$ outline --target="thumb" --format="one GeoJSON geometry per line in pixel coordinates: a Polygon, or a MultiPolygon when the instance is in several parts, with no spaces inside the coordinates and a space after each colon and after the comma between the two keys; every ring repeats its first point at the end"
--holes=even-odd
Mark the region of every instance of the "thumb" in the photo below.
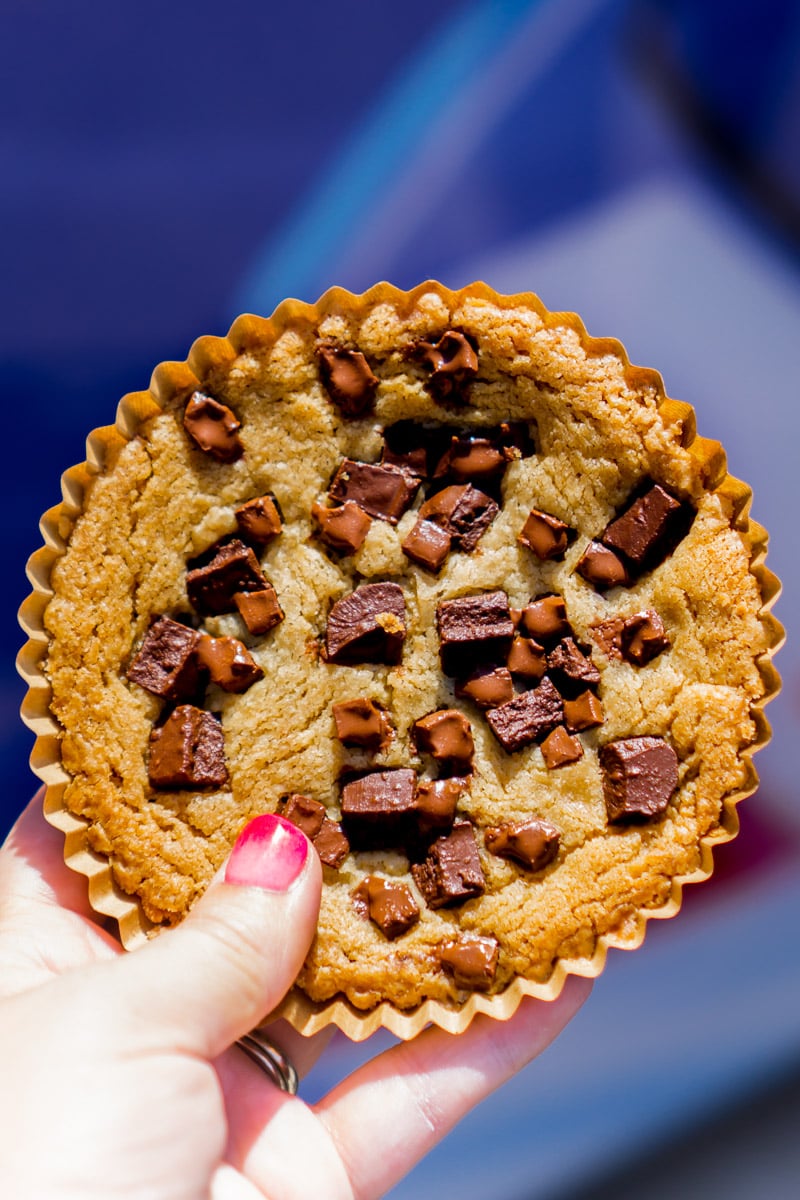
{"type": "Polygon", "coordinates": [[[143,1017],[152,1035],[211,1060],[260,1022],[284,997],[300,969],[315,932],[321,894],[321,866],[307,838],[298,828],[277,815],[264,814],[251,821],[239,835],[223,873],[215,879],[182,925],[115,963],[131,1017],[143,1017]]]}

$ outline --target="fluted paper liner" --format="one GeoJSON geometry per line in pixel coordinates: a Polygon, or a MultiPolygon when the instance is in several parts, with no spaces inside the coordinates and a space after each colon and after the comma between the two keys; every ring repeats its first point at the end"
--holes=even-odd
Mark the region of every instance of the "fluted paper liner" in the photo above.
{"type": "Polygon", "coordinates": [[[239,354],[269,347],[287,327],[306,324],[316,327],[323,318],[336,313],[359,315],[383,301],[408,314],[423,294],[435,293],[452,307],[469,298],[485,299],[501,308],[525,307],[536,311],[547,327],[571,327],[590,355],[611,354],[621,361],[629,384],[655,388],[663,421],[677,429],[679,442],[695,458],[705,489],[721,498],[735,528],[751,551],[751,571],[764,598],[760,615],[769,649],[756,660],[765,691],[751,712],[756,728],[756,740],[741,753],[746,769],[746,785],[724,798],[718,830],[701,840],[701,864],[695,872],[673,878],[668,901],[659,907],[639,910],[633,928],[598,936],[592,957],[558,959],[548,980],[539,983],[518,977],[499,995],[475,993],[458,1006],[430,1000],[411,1010],[399,1010],[387,1001],[368,1011],[358,1010],[343,997],[316,1003],[295,987],[274,1014],[285,1018],[300,1032],[309,1036],[332,1024],[358,1042],[382,1027],[406,1040],[430,1023],[455,1034],[466,1029],[476,1014],[484,1013],[502,1021],[512,1017],[524,995],[551,1001],[558,996],[569,974],[596,977],[603,970],[608,948],[635,949],[643,942],[647,920],[669,918],[679,911],[684,885],[708,879],[713,871],[713,846],[733,839],[738,831],[737,804],[755,791],[758,781],[751,757],[769,741],[770,729],[762,709],[779,691],[780,681],[771,659],[783,641],[783,630],[770,611],[780,591],[779,581],[765,566],[767,531],[750,519],[751,489],[727,473],[724,449],[718,442],[697,436],[692,406],[667,398],[658,372],[631,365],[623,346],[615,339],[590,337],[577,314],[549,312],[532,292],[505,297],[479,282],[455,292],[428,281],[408,293],[382,282],[360,296],[335,287],[313,305],[287,299],[269,319],[247,314],[236,319],[226,338],[202,337],[194,343],[186,363],[163,363],[154,370],[149,391],[127,394],[119,403],[115,425],[94,430],[87,439],[87,461],[66,471],[61,479],[63,501],[44,514],[40,526],[44,545],[29,558],[28,574],[33,590],[20,609],[20,622],[29,639],[18,656],[18,669],[29,688],[22,707],[23,720],[36,736],[30,764],[46,787],[44,809],[47,820],[64,834],[66,865],[87,878],[90,903],[97,913],[117,922],[123,945],[130,950],[143,942],[153,928],[136,898],[117,887],[107,858],[90,848],[86,834],[88,822],[67,810],[62,797],[69,778],[61,764],[59,726],[50,713],[50,687],[43,670],[49,639],[43,617],[52,594],[50,570],[64,551],[96,476],[111,468],[122,445],[137,436],[143,423],[161,411],[160,400],[188,394],[199,387],[213,391],[239,354]]]}

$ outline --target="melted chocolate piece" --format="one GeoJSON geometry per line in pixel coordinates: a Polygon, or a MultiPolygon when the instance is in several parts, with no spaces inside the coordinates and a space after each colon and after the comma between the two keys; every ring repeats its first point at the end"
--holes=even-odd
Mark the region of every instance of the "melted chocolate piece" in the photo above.
{"type": "Polygon", "coordinates": [[[334,345],[320,345],[317,350],[321,380],[330,397],[345,416],[355,418],[363,416],[372,409],[379,381],[370,368],[363,353],[334,345]]]}
{"type": "Polygon", "coordinates": [[[456,697],[470,699],[479,707],[485,709],[498,707],[513,698],[514,690],[510,670],[504,667],[494,667],[489,666],[478,669],[464,681],[456,683],[455,690],[456,697]]]}
{"type": "Polygon", "coordinates": [[[620,557],[612,550],[596,541],[590,542],[576,566],[576,572],[600,592],[618,586],[629,586],[631,581],[626,566],[620,557]]]}
{"type": "Polygon", "coordinates": [[[233,597],[234,603],[250,634],[255,635],[263,635],[284,620],[284,615],[277,598],[277,593],[270,583],[260,590],[251,592],[236,592],[233,597]]]}
{"type": "Polygon", "coordinates": [[[565,602],[561,596],[549,595],[530,602],[521,612],[517,628],[521,633],[545,645],[553,643],[570,634],[571,630],[567,618],[565,602]]]}
{"type": "Polygon", "coordinates": [[[493,854],[512,860],[533,872],[538,872],[555,860],[558,854],[560,842],[560,833],[556,827],[544,819],[535,818],[505,823],[498,827],[486,828],[484,837],[486,848],[493,854]]]}
{"type": "Polygon", "coordinates": [[[399,663],[406,634],[404,597],[401,588],[395,583],[362,584],[348,595],[335,602],[329,615],[326,632],[325,656],[328,662],[351,665],[366,662],[399,663]]]}
{"type": "Polygon", "coordinates": [[[645,666],[670,646],[661,617],[653,610],[645,610],[629,617],[624,621],[620,635],[620,653],[625,660],[637,666],[645,666]]]}
{"type": "Polygon", "coordinates": [[[217,461],[223,463],[232,463],[239,459],[245,451],[238,434],[241,424],[231,409],[214,398],[196,390],[189,399],[184,412],[183,422],[186,432],[198,448],[217,461]]]}
{"type": "Polygon", "coordinates": [[[407,767],[368,773],[344,785],[341,800],[342,825],[351,843],[356,848],[384,848],[404,845],[413,834],[415,827],[415,795],[416,773],[407,767]]]}
{"type": "Polygon", "coordinates": [[[542,752],[547,769],[556,769],[573,763],[583,758],[583,748],[579,739],[570,735],[566,730],[563,725],[559,725],[545,738],[541,745],[542,752]]]}
{"type": "Polygon", "coordinates": [[[439,763],[456,775],[469,774],[472,770],[474,754],[474,745],[470,724],[464,714],[454,709],[445,709],[433,712],[416,721],[412,731],[416,747],[420,753],[429,753],[439,763]]]}
{"type": "Polygon", "coordinates": [[[452,539],[454,547],[470,554],[500,510],[493,499],[469,484],[459,486],[454,485],[438,492],[420,506],[419,517],[438,525],[448,533],[452,539]]]}
{"type": "Polygon", "coordinates": [[[561,561],[571,541],[575,535],[568,525],[555,517],[538,510],[532,509],[517,539],[523,545],[530,549],[539,559],[547,561],[561,561]]]}
{"type": "Polygon", "coordinates": [[[478,356],[475,349],[465,334],[451,330],[444,333],[437,343],[418,341],[412,349],[413,355],[425,364],[431,371],[426,388],[437,401],[465,401],[467,384],[476,376],[478,369],[478,356]]]}
{"type": "Polygon", "coordinates": [[[437,623],[440,640],[440,654],[443,672],[452,676],[466,676],[486,661],[495,664],[504,661],[511,643],[513,631],[506,592],[498,591],[444,601],[437,605],[437,623]]]}
{"type": "Polygon", "coordinates": [[[267,494],[250,500],[235,510],[234,514],[242,539],[263,547],[280,534],[282,527],[281,517],[273,497],[267,494]]]}
{"type": "Polygon", "coordinates": [[[364,911],[390,941],[408,931],[419,919],[419,908],[409,887],[404,883],[391,881],[381,877],[371,875],[365,877],[353,892],[353,898],[358,908],[364,911]]]}
{"type": "Polygon", "coordinates": [[[215,716],[189,704],[175,708],[162,726],[154,728],[151,733],[148,772],[151,785],[159,789],[219,789],[228,782],[222,727],[215,716]]]}
{"type": "Polygon", "coordinates": [[[203,632],[200,636],[197,648],[197,657],[200,664],[209,674],[211,681],[228,693],[242,693],[263,677],[264,673],[241,641],[232,637],[215,638],[203,632]]]}
{"type": "Polygon", "coordinates": [[[393,730],[385,709],[372,699],[362,697],[334,704],[332,710],[338,739],[345,745],[361,747],[371,750],[384,749],[390,742],[393,730]]]}
{"type": "Polygon", "coordinates": [[[578,646],[572,637],[566,637],[547,655],[547,667],[560,688],[569,690],[570,686],[580,685],[597,686],[600,681],[600,672],[594,663],[578,646]]]}
{"type": "Polygon", "coordinates": [[[422,780],[418,781],[416,790],[415,807],[418,832],[423,838],[435,833],[439,834],[452,828],[459,798],[469,785],[465,778],[451,777],[434,781],[422,780]]]}
{"type": "Polygon", "coordinates": [[[347,458],[341,464],[332,481],[329,494],[332,499],[342,501],[352,500],[369,515],[395,524],[411,504],[420,485],[420,479],[396,467],[358,462],[347,458]]]}
{"type": "Polygon", "coordinates": [[[452,976],[457,987],[472,990],[488,988],[494,982],[499,954],[499,947],[495,938],[474,936],[460,938],[443,946],[440,955],[441,964],[445,971],[452,976]]]}
{"type": "Polygon", "coordinates": [[[403,551],[413,562],[434,573],[440,570],[452,546],[451,536],[442,528],[431,521],[419,519],[401,544],[403,551]]]}
{"type": "Polygon", "coordinates": [[[622,823],[644,821],[662,815],[678,785],[678,760],[674,750],[662,737],[646,736],[612,742],[601,748],[599,755],[603,778],[603,787],[609,822],[622,823]]]}
{"type": "Polygon", "coordinates": [[[326,815],[325,805],[307,796],[295,793],[288,796],[281,806],[281,815],[301,830],[312,841],[320,831],[326,815]]]}
{"type": "Polygon", "coordinates": [[[235,594],[263,591],[271,587],[262,572],[253,550],[237,538],[218,547],[211,561],[204,565],[187,571],[186,584],[189,600],[198,613],[205,615],[217,615],[233,611],[236,607],[235,594]]]}
{"type": "Polygon", "coordinates": [[[631,504],[627,510],[607,527],[602,536],[602,542],[616,552],[640,574],[668,556],[686,531],[691,518],[691,510],[659,485],[655,484],[631,504]]]}
{"type": "Polygon", "coordinates": [[[564,699],[564,721],[567,729],[571,732],[578,732],[603,724],[603,712],[601,702],[593,692],[588,689],[573,699],[564,699]]]}
{"type": "Polygon", "coordinates": [[[591,626],[590,633],[593,639],[600,649],[610,660],[622,660],[621,641],[621,634],[625,619],[618,617],[614,617],[591,626]]]}
{"type": "Polygon", "coordinates": [[[491,486],[497,483],[506,469],[508,458],[498,443],[486,437],[453,436],[449,446],[439,461],[433,473],[433,479],[448,478],[458,484],[475,483],[491,486]]]}
{"type": "Polygon", "coordinates": [[[396,467],[420,478],[426,477],[427,473],[428,449],[432,440],[436,440],[436,434],[416,425],[415,423],[402,421],[385,430],[381,461],[383,465],[396,467]]]}
{"type": "Polygon", "coordinates": [[[433,909],[464,902],[482,894],[485,890],[485,882],[472,825],[467,821],[456,822],[450,834],[437,838],[431,845],[423,862],[412,866],[412,875],[427,903],[433,909]]]}
{"type": "Polygon", "coordinates": [[[563,720],[563,709],[562,698],[549,678],[545,678],[539,686],[529,691],[524,692],[500,707],[486,712],[487,720],[493,733],[506,751],[512,753],[530,744],[541,740],[563,720]]]}
{"type": "Polygon", "coordinates": [[[196,653],[201,635],[192,629],[167,617],[159,617],[153,621],[146,632],[142,643],[127,672],[127,678],[153,694],[162,698],[176,701],[195,697],[202,684],[196,653]]]}
{"type": "Polygon", "coordinates": [[[547,657],[544,648],[532,639],[521,636],[514,636],[507,660],[507,667],[510,672],[522,679],[530,681],[537,681],[544,676],[547,665],[547,657]]]}
{"type": "Polygon", "coordinates": [[[342,864],[350,851],[350,844],[342,829],[341,825],[325,816],[323,820],[319,831],[311,841],[323,864],[337,870],[342,864]]]}
{"type": "Polygon", "coordinates": [[[347,500],[343,505],[330,508],[316,502],[312,507],[312,514],[319,526],[319,537],[330,547],[347,555],[355,553],[363,544],[371,524],[371,517],[354,500],[347,500]]]}

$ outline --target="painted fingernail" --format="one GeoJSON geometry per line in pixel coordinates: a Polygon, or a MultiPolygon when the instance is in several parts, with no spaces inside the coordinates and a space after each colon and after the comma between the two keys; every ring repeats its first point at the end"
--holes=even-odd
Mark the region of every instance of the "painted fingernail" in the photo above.
{"type": "Polygon", "coordinates": [[[306,837],[296,826],[274,814],[262,814],[249,822],[236,840],[225,871],[225,882],[243,886],[254,886],[276,892],[286,891],[299,876],[308,856],[309,843],[306,837]]]}

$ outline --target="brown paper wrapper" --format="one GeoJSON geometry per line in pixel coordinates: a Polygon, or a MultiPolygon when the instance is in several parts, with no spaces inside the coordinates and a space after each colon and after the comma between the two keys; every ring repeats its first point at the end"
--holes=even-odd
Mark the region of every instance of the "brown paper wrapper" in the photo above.
{"type": "Polygon", "coordinates": [[[741,754],[746,767],[746,784],[724,798],[719,828],[701,841],[701,864],[695,872],[673,878],[668,900],[660,907],[641,910],[623,932],[599,936],[592,957],[559,959],[546,983],[517,978],[499,995],[473,994],[459,1007],[432,1000],[410,1010],[399,1010],[387,1001],[368,1011],[358,1010],[342,996],[317,1004],[295,987],[272,1016],[285,1018],[301,1034],[312,1035],[332,1025],[357,1042],[384,1027],[402,1040],[414,1037],[429,1024],[455,1034],[464,1031],[481,1012],[501,1021],[511,1018],[525,995],[548,1001],[558,997],[569,974],[595,978],[602,972],[609,948],[632,950],[642,945],[648,920],[672,918],[680,909],[684,885],[708,879],[712,875],[714,846],[732,840],[738,832],[737,804],[755,791],[759,781],[751,758],[772,736],[763,709],[778,692],[781,684],[772,661],[784,638],[783,630],[770,611],[780,592],[780,582],[765,565],[768,536],[764,528],[750,518],[751,488],[727,473],[725,452],[719,442],[697,436],[694,410],[689,404],[667,398],[658,372],[632,365],[622,344],[615,339],[590,337],[576,313],[550,313],[532,292],[503,297],[481,282],[454,292],[431,280],[406,293],[382,282],[360,296],[335,287],[313,305],[287,299],[268,319],[252,315],[239,316],[225,338],[202,337],[195,342],[185,363],[162,363],[154,371],[148,391],[128,394],[119,403],[115,425],[94,430],[87,439],[87,461],[66,471],[61,480],[62,502],[45,513],[39,525],[45,544],[30,557],[27,572],[33,590],[20,608],[19,620],[28,638],[17,659],[18,671],[29,687],[22,706],[22,719],[37,737],[31,757],[31,768],[45,786],[44,811],[47,821],[65,835],[65,863],[87,879],[90,903],[98,915],[117,923],[122,944],[129,950],[143,943],[154,929],[136,899],[116,886],[108,860],[90,847],[86,836],[87,822],[66,809],[63,793],[69,778],[60,761],[60,730],[50,711],[50,686],[42,668],[49,645],[43,617],[52,594],[49,573],[65,550],[73,528],[84,507],[95,477],[112,467],[120,449],[170,399],[181,399],[199,387],[213,391],[215,380],[223,378],[239,354],[267,349],[287,327],[314,326],[330,314],[360,315],[377,304],[390,303],[403,315],[412,311],[421,295],[434,292],[452,307],[469,298],[484,299],[500,308],[533,308],[548,327],[571,327],[589,355],[613,355],[621,361],[630,385],[655,387],[664,424],[677,428],[679,444],[693,456],[705,489],[721,498],[732,524],[750,550],[750,568],[764,598],[760,616],[769,649],[756,660],[765,690],[752,712],[757,737],[741,754]]]}

